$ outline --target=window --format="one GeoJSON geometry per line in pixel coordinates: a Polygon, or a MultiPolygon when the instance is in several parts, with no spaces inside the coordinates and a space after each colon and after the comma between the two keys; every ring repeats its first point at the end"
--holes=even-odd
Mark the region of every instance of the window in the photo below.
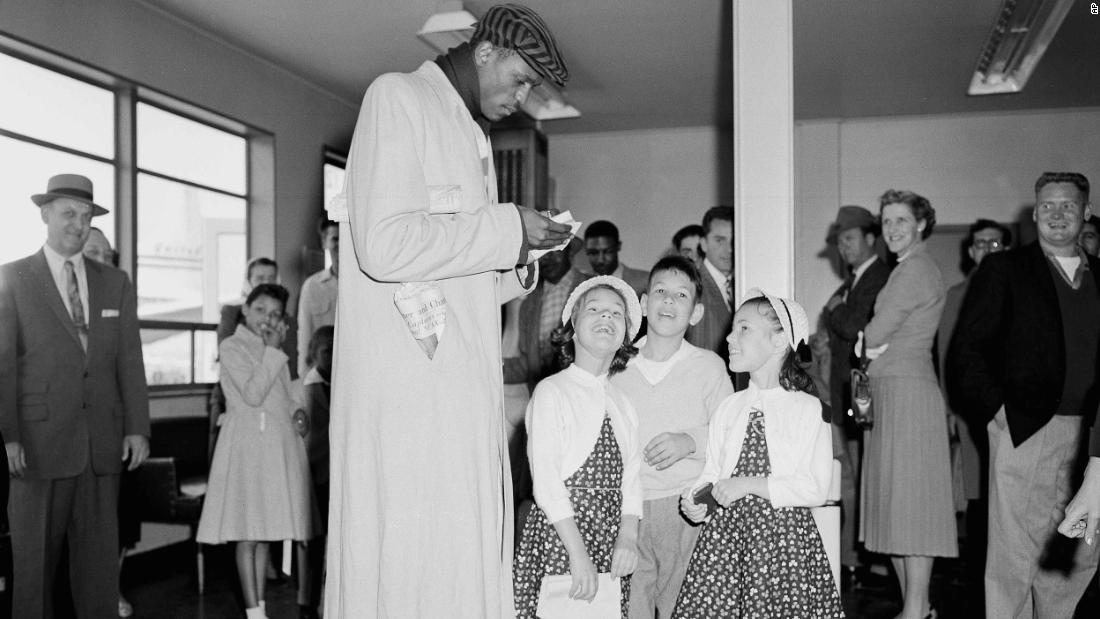
{"type": "Polygon", "coordinates": [[[222,305],[240,299],[248,247],[249,179],[251,157],[260,151],[273,158],[273,150],[258,150],[253,139],[269,137],[242,124],[130,82],[0,35],[0,82],[7,86],[0,100],[0,161],[4,162],[0,192],[1,203],[11,205],[6,225],[0,228],[0,264],[37,252],[45,240],[45,228],[29,196],[44,192],[49,176],[60,173],[81,173],[93,181],[96,202],[111,212],[94,220],[123,257],[122,267],[134,274],[147,377],[150,386],[207,383],[217,381],[215,330],[222,305]]]}
{"type": "Polygon", "coordinates": [[[0,203],[7,206],[5,225],[0,227],[0,264],[35,253],[44,244],[45,228],[30,196],[45,191],[49,177],[59,172],[71,172],[85,175],[93,182],[95,200],[112,212],[94,220],[93,225],[102,229],[109,240],[115,244],[115,139],[114,93],[109,89],[78,80],[8,55],[0,54],[0,83],[7,85],[0,99],[0,159],[3,163],[3,179],[0,183],[0,203]]]}
{"type": "MultiPolygon", "coordinates": [[[[221,305],[239,300],[246,259],[247,167],[246,139],[140,101],[137,105],[137,281],[139,318],[149,321],[217,324],[221,305]]],[[[146,371],[151,385],[217,381],[217,345],[214,332],[158,331],[144,337],[146,371]]]]}

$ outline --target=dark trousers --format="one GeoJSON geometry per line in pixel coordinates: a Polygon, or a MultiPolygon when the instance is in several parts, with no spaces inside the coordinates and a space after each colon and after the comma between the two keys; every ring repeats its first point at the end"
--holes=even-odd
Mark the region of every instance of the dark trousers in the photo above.
{"type": "MultiPolygon", "coordinates": [[[[308,541],[309,573],[309,606],[314,609],[320,606],[322,599],[325,570],[325,563],[327,539],[326,535],[322,534],[308,541]]],[[[328,520],[329,484],[327,481],[323,483],[314,483],[314,491],[317,500],[324,529],[327,531],[328,520]]]]}
{"type": "Polygon", "coordinates": [[[51,480],[12,479],[10,507],[14,569],[14,616],[23,619],[53,619],[54,613],[52,589],[64,542],[68,540],[71,586],[75,612],[78,619],[99,619],[117,616],[118,593],[119,589],[117,508],[119,475],[96,475],[89,464],[81,474],[75,477],[51,480]]]}

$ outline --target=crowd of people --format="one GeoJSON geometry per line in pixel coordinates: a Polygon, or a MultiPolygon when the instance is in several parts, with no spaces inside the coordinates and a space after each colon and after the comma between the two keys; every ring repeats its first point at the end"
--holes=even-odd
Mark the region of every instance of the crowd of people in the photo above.
{"type": "MultiPolygon", "coordinates": [[[[569,74],[546,23],[525,6],[490,7],[467,42],[410,73],[383,75],[368,90],[353,141],[343,201],[332,204],[317,233],[332,265],[305,280],[295,308],[272,259],[251,259],[242,300],[224,306],[218,331],[220,377],[209,406],[219,428],[197,539],[201,544],[233,543],[246,617],[264,619],[270,541],[295,540],[300,617],[466,617],[611,617],[844,616],[841,598],[812,509],[826,501],[839,460],[842,512],[840,559],[845,587],[869,580],[887,556],[901,593],[903,619],[937,617],[928,592],[935,558],[959,556],[959,536],[985,541],[984,595],[987,617],[1069,617],[1096,572],[1100,539],[1100,427],[1093,423],[1100,401],[1100,260],[1088,178],[1073,172],[1043,173],[1035,183],[1036,242],[1014,248],[1012,230],[988,219],[975,222],[964,241],[966,280],[949,290],[927,244],[938,219],[930,200],[912,191],[886,190],[875,212],[843,205],[827,235],[846,276],[813,326],[800,302],[758,290],[733,298],[733,207],[716,205],[673,235],[666,253],[648,270],[622,264],[620,229],[610,221],[591,222],[580,239],[548,213],[497,201],[487,126],[509,115],[540,80],[564,84],[569,74]]],[[[107,210],[95,203],[89,179],[62,173],[33,197],[48,231],[42,251],[0,268],[0,421],[11,479],[10,513],[16,617],[52,617],[54,574],[67,541],[75,614],[98,618],[133,612],[119,595],[119,550],[131,543],[119,518],[120,477],[149,456],[149,413],[134,289],[90,224],[107,210]]]]}

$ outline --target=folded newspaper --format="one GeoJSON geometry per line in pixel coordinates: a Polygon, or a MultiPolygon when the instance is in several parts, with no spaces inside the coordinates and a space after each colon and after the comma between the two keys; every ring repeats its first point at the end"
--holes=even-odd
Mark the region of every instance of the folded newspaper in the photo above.
{"type": "Polygon", "coordinates": [[[428,357],[432,359],[441,340],[446,324],[447,301],[439,285],[435,282],[412,282],[402,284],[394,295],[394,303],[405,322],[411,334],[428,357]]]}

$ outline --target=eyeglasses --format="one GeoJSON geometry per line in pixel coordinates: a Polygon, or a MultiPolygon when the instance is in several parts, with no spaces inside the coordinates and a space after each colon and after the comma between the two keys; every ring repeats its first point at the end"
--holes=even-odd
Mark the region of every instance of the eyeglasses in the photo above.
{"type": "Polygon", "coordinates": [[[973,241],[972,246],[977,249],[992,251],[997,251],[1004,248],[1003,242],[997,240],[977,239],[973,241]]]}

